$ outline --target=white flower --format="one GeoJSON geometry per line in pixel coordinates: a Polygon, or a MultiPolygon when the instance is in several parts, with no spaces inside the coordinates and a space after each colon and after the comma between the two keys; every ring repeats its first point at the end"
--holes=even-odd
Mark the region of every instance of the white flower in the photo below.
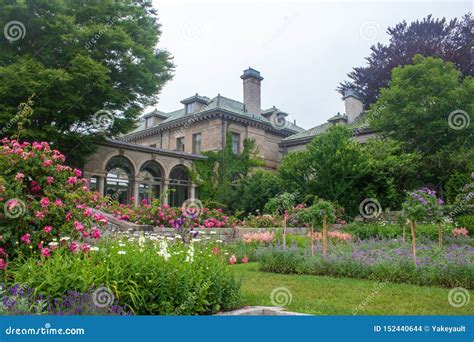
{"type": "Polygon", "coordinates": [[[201,241],[201,239],[195,238],[192,239],[193,242],[197,242],[201,241]]]}
{"type": "Polygon", "coordinates": [[[58,246],[58,243],[56,242],[51,242],[47,244],[52,247],[58,246]]]}
{"type": "Polygon", "coordinates": [[[210,234],[214,235],[217,234],[216,231],[210,231],[210,234]]]}
{"type": "Polygon", "coordinates": [[[61,236],[60,241],[66,241],[70,240],[70,237],[62,237],[61,236]]]}
{"type": "Polygon", "coordinates": [[[91,251],[99,251],[99,248],[94,246],[95,247],[91,247],[90,250],[91,251]]]}
{"type": "Polygon", "coordinates": [[[119,251],[118,252],[119,255],[123,255],[126,254],[126,251],[121,251],[123,250],[119,251]]]}
{"type": "Polygon", "coordinates": [[[214,240],[218,243],[222,243],[224,241],[220,240],[214,240]]]}
{"type": "Polygon", "coordinates": [[[123,243],[119,243],[120,248],[121,247],[125,247],[126,245],[123,243]]]}

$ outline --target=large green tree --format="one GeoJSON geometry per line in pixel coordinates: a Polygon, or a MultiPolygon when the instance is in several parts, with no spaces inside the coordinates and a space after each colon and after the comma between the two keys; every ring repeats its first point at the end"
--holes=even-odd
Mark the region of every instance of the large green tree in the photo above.
{"type": "Polygon", "coordinates": [[[282,179],[286,184],[285,188],[300,193],[304,199],[305,195],[313,195],[340,203],[349,213],[356,214],[357,205],[360,200],[361,192],[363,185],[360,181],[366,171],[367,163],[363,155],[360,144],[352,140],[349,129],[342,126],[334,126],[327,132],[318,136],[309,144],[306,152],[302,152],[295,155],[290,155],[284,159],[279,171],[282,179]]]}
{"type": "Polygon", "coordinates": [[[377,113],[370,124],[384,135],[400,142],[403,151],[411,153],[416,152],[421,154],[422,160],[420,171],[430,173],[423,178],[426,184],[438,185],[442,189],[443,182],[454,172],[469,172],[474,158],[474,127],[472,114],[474,110],[474,79],[470,77],[462,77],[462,73],[456,69],[454,65],[440,59],[418,55],[413,58],[413,64],[395,68],[392,72],[392,78],[389,87],[382,89],[379,100],[371,108],[377,113]]]}
{"type": "Polygon", "coordinates": [[[173,66],[168,52],[157,47],[161,32],[156,13],[149,1],[122,1],[104,0],[100,1],[32,0],[19,1],[3,0],[0,4],[0,27],[4,28],[4,33],[0,38],[0,125],[3,129],[1,135],[10,135],[16,130],[15,119],[18,105],[34,94],[33,113],[26,127],[24,139],[49,141],[67,154],[69,163],[79,164],[93,149],[92,143],[107,136],[115,136],[130,130],[142,109],[156,102],[157,96],[165,83],[171,78],[173,66]]]}

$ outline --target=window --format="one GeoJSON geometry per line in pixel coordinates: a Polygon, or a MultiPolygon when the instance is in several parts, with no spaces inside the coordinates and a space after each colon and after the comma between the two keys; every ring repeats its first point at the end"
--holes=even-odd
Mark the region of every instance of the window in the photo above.
{"type": "Polygon", "coordinates": [[[195,102],[190,103],[186,104],[186,113],[190,113],[194,112],[195,108],[195,102]]]}
{"type": "Polygon", "coordinates": [[[185,137],[181,137],[176,139],[176,150],[182,152],[186,151],[185,150],[185,137]]]}
{"type": "Polygon", "coordinates": [[[152,127],[153,123],[153,117],[150,117],[146,118],[146,123],[145,127],[146,125],[145,129],[146,128],[152,127]]]}
{"type": "Polygon", "coordinates": [[[240,134],[236,133],[232,133],[232,150],[234,154],[240,154],[240,134]]]}
{"type": "Polygon", "coordinates": [[[192,144],[193,149],[192,150],[194,154],[199,154],[201,151],[201,133],[195,133],[197,134],[193,134],[193,140],[192,144]]]}

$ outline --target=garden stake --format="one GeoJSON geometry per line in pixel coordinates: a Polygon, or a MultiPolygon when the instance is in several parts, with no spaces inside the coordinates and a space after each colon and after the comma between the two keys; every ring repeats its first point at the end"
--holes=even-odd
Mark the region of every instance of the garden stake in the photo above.
{"type": "Polygon", "coordinates": [[[410,221],[412,237],[412,242],[413,258],[415,266],[416,268],[417,266],[416,247],[416,231],[414,219],[412,218],[410,221]]]}
{"type": "Polygon", "coordinates": [[[311,255],[314,256],[314,232],[313,225],[311,225],[310,228],[310,237],[311,251],[311,255]]]}
{"type": "Polygon", "coordinates": [[[442,225],[440,221],[438,224],[439,240],[439,245],[442,246],[442,225]]]}
{"type": "Polygon", "coordinates": [[[286,250],[286,224],[287,226],[286,219],[287,221],[286,217],[286,213],[284,214],[283,223],[283,250],[286,250]]]}
{"type": "Polygon", "coordinates": [[[327,218],[325,214],[323,217],[323,257],[326,257],[327,253],[327,222],[326,224],[327,218]]]}

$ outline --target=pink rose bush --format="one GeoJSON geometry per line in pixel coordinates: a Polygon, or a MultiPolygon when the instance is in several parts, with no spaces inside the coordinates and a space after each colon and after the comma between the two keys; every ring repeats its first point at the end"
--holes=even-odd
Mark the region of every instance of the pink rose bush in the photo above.
{"type": "Polygon", "coordinates": [[[59,245],[68,247],[74,244],[81,246],[78,250],[74,247],[73,252],[87,252],[90,248],[87,240],[99,239],[107,221],[101,214],[93,213],[84,201],[91,196],[89,192],[86,179],[81,177],[83,172],[65,165],[65,156],[50,146],[47,142],[21,142],[5,139],[1,140],[0,151],[0,227],[1,231],[0,242],[0,268],[5,268],[7,258],[13,258],[20,254],[35,254],[45,257],[49,257],[59,245]]]}
{"type": "Polygon", "coordinates": [[[252,233],[244,233],[242,238],[245,243],[254,243],[254,242],[266,244],[271,243],[275,238],[275,234],[272,232],[254,232],[252,233]]]}
{"type": "Polygon", "coordinates": [[[461,237],[468,237],[469,233],[467,229],[464,227],[460,228],[454,228],[452,231],[453,238],[454,237],[456,238],[461,237]]]}
{"type": "Polygon", "coordinates": [[[94,194],[91,199],[96,209],[100,210],[113,215],[119,219],[139,224],[178,229],[185,227],[191,230],[195,228],[221,228],[228,227],[229,221],[229,217],[225,215],[221,209],[213,209],[205,208],[192,212],[181,207],[177,208],[166,205],[161,205],[159,201],[154,201],[150,204],[143,200],[140,205],[136,207],[132,204],[119,204],[112,202],[105,197],[98,196],[98,194],[94,194]]]}
{"type": "MultiPolygon", "coordinates": [[[[352,235],[348,233],[344,233],[339,231],[329,231],[328,234],[328,238],[334,242],[347,242],[351,240],[352,239],[352,235]]],[[[322,239],[322,233],[320,232],[313,232],[313,236],[314,240],[321,241],[322,239]]],[[[310,237],[310,234],[308,234],[308,237],[310,237]]]]}

